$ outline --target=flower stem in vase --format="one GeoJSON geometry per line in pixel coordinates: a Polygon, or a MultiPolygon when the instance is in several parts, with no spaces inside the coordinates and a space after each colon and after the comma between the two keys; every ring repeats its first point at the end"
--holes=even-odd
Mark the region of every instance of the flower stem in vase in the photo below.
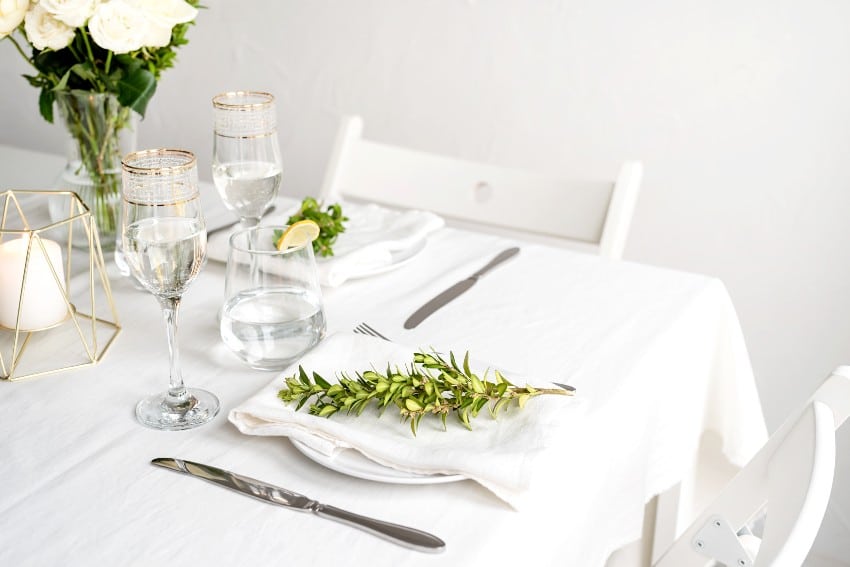
{"type": "Polygon", "coordinates": [[[135,149],[135,117],[130,109],[120,105],[116,97],[108,93],[94,93],[83,91],[71,91],[67,93],[58,93],[57,105],[71,139],[68,164],[63,175],[63,184],[66,188],[77,192],[90,209],[99,231],[102,245],[110,249],[114,244],[119,222],[121,179],[121,157],[135,149]]]}

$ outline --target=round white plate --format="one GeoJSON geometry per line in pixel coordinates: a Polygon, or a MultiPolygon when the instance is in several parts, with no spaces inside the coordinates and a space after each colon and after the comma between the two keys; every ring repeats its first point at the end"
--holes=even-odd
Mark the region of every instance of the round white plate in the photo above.
{"type": "Polygon", "coordinates": [[[387,467],[370,460],[354,449],[345,449],[330,457],[325,455],[294,439],[289,439],[297,450],[313,461],[332,470],[351,476],[368,480],[388,483],[416,485],[421,484],[434,484],[455,482],[466,479],[461,475],[423,474],[402,471],[387,467]]]}
{"type": "Polygon", "coordinates": [[[427,239],[422,239],[411,246],[403,250],[391,252],[391,260],[389,264],[365,271],[361,273],[352,275],[347,279],[351,280],[369,277],[385,273],[396,269],[408,263],[426,247],[427,239]]]}

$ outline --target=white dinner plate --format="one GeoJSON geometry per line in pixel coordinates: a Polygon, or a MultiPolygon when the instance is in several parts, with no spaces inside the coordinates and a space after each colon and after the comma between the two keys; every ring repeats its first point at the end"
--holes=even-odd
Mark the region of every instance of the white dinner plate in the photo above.
{"type": "MultiPolygon", "coordinates": [[[[427,237],[415,242],[408,247],[400,250],[390,252],[390,262],[384,265],[366,269],[359,273],[353,274],[347,277],[346,280],[351,280],[371,277],[389,272],[397,269],[407,264],[422,252],[425,248],[427,244],[427,237]]],[[[209,246],[207,252],[207,259],[212,261],[224,263],[227,261],[227,239],[225,238],[215,246],[209,246]]],[[[316,257],[316,264],[320,265],[325,262],[333,261],[334,257],[328,258],[316,257]]],[[[291,210],[287,209],[284,214],[287,215],[296,209],[291,210]]],[[[217,228],[213,228],[212,231],[217,231],[217,228]]],[[[228,218],[228,223],[233,221],[228,218]]]]}
{"type": "Polygon", "coordinates": [[[421,474],[397,470],[380,464],[370,460],[354,449],[344,449],[331,456],[327,456],[296,440],[289,438],[294,447],[307,457],[315,462],[332,470],[351,476],[363,479],[387,483],[416,485],[423,484],[435,484],[455,482],[466,479],[461,475],[421,474]]]}
{"type": "MultiPolygon", "coordinates": [[[[396,269],[408,263],[425,248],[427,242],[426,238],[418,241],[411,246],[403,250],[391,252],[391,260],[389,264],[365,271],[358,274],[351,275],[348,279],[350,280],[369,277],[385,273],[396,269]]],[[[317,259],[317,262],[321,262],[321,259],[317,259]]]]}

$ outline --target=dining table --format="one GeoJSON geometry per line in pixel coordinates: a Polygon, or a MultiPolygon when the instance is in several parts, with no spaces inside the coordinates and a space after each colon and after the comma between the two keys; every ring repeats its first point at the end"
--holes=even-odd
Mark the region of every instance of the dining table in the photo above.
{"type": "MultiPolygon", "coordinates": [[[[471,354],[478,360],[535,380],[572,385],[583,411],[549,447],[540,487],[531,484],[521,506],[512,506],[472,479],[430,483],[374,481],[336,470],[307,457],[285,437],[243,435],[228,418],[230,412],[273,381],[283,386],[283,373],[249,369],[222,343],[217,317],[224,295],[225,263],[210,259],[183,297],[178,325],[185,383],[216,393],[222,409],[212,422],[189,431],[165,432],[143,427],[133,414],[136,401],[168,386],[168,350],[157,300],[108,265],[111,290],[122,330],[100,363],[89,367],[0,385],[0,565],[252,565],[335,565],[384,566],[479,565],[602,566],[614,551],[642,536],[646,503],[690,476],[704,435],[716,436],[722,459],[742,467],[766,440],[766,429],[740,323],[727,290],[718,278],[586,253],[448,224],[430,234],[422,248],[390,270],[322,289],[328,339],[348,334],[364,321],[398,345],[471,354]],[[447,544],[441,553],[422,553],[317,516],[270,505],[152,465],[153,458],[172,457],[213,465],[287,488],[356,513],[412,527],[437,535],[447,544]],[[475,272],[502,250],[516,246],[521,251],[413,329],[405,329],[406,318],[435,295],[475,272]]],[[[64,162],[60,156],[0,145],[0,189],[47,189],[64,162]]],[[[211,184],[201,184],[208,219],[226,220],[211,184]]],[[[535,412],[533,400],[521,411],[535,412]]]]}

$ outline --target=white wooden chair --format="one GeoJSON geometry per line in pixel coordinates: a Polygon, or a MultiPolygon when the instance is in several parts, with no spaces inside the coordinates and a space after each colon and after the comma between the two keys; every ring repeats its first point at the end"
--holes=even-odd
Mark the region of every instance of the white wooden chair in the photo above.
{"type": "Polygon", "coordinates": [[[604,181],[559,180],[531,172],[470,162],[369,141],[362,137],[363,121],[359,116],[343,118],[329,162],[320,198],[333,201],[342,196],[399,207],[431,210],[452,221],[513,230],[593,244],[602,256],[617,259],[622,256],[642,177],[641,162],[625,162],[616,180],[604,181]]]}
{"type": "Polygon", "coordinates": [[[770,438],[766,444],[720,493],[717,497],[654,564],[658,567],[690,567],[715,565],[714,561],[732,567],[799,567],[807,556],[820,527],[830,496],[834,474],[836,449],[835,430],[842,425],[850,413],[850,366],[843,366],[836,369],[798,412],[790,417],[770,438]],[[747,525],[767,510],[762,538],[750,534],[747,525]]]}

